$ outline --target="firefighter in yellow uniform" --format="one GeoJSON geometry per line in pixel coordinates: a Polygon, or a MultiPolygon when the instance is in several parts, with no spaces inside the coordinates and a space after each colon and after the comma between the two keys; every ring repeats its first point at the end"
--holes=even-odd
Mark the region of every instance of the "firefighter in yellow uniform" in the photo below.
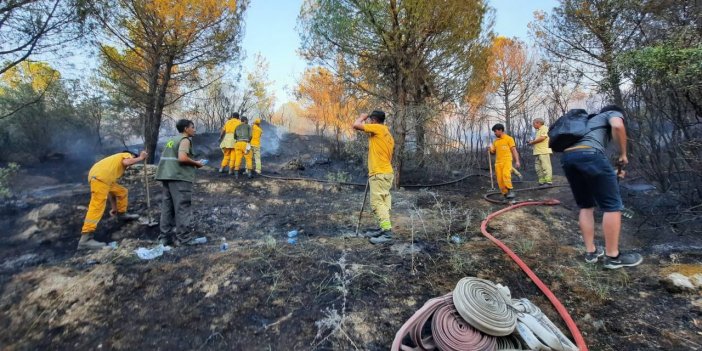
{"type": "Polygon", "coordinates": [[[235,154],[234,150],[235,142],[234,134],[236,127],[240,125],[239,116],[238,112],[234,112],[229,120],[226,122],[221,131],[220,136],[221,141],[220,146],[224,155],[219,170],[220,174],[224,172],[224,168],[228,166],[231,174],[231,169],[233,168],[235,161],[235,154]]]}
{"type": "Polygon", "coordinates": [[[114,197],[116,204],[110,211],[111,215],[116,215],[119,220],[131,220],[139,218],[139,215],[127,214],[128,194],[128,190],[116,182],[123,174],[126,168],[132,165],[143,161],[147,156],[146,152],[142,151],[139,156],[128,151],[124,151],[102,159],[93,165],[89,172],[88,178],[91,191],[91,196],[88,209],[81,232],[82,234],[78,245],[78,249],[98,249],[104,247],[105,243],[99,242],[94,239],[94,233],[100,220],[103,216],[108,198],[114,197]]]}
{"type": "Polygon", "coordinates": [[[261,164],[261,139],[263,132],[262,128],[260,127],[261,119],[255,119],[252,127],[251,150],[253,154],[254,165],[256,174],[260,175],[262,167],[261,164]]]}
{"type": "Polygon", "coordinates": [[[353,125],[354,129],[369,133],[369,147],[368,158],[370,202],[374,214],[379,224],[380,230],[371,235],[370,242],[374,244],[392,242],[392,226],[390,218],[391,202],[390,190],[394,180],[394,172],[392,166],[392,159],[394,148],[394,139],[388,127],[384,125],[385,115],[384,111],[375,110],[370,115],[362,114],[356,120],[353,125]]]}
{"type": "Polygon", "coordinates": [[[234,171],[230,170],[230,174],[234,174],[238,179],[242,156],[244,157],[246,162],[246,174],[248,178],[252,177],[251,171],[253,167],[252,164],[252,155],[250,142],[252,138],[252,127],[248,123],[248,119],[245,117],[241,117],[241,124],[235,129],[235,138],[236,142],[234,147],[235,153],[234,171]]]}
{"type": "Polygon", "coordinates": [[[491,128],[497,138],[493,145],[488,146],[490,153],[496,154],[495,169],[495,173],[497,178],[498,186],[501,192],[506,199],[511,199],[515,197],[511,180],[512,166],[513,159],[516,168],[520,168],[520,162],[514,139],[504,132],[504,126],[498,123],[491,128]]]}

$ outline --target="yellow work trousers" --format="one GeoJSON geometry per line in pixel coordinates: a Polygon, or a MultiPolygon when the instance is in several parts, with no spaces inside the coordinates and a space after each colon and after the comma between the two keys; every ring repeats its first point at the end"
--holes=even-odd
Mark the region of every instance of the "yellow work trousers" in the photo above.
{"type": "Polygon", "coordinates": [[[510,190],[513,188],[511,180],[511,175],[512,165],[510,160],[506,162],[495,162],[495,170],[498,186],[502,194],[506,194],[510,190]]]}
{"type": "Polygon", "coordinates": [[[255,166],[255,169],[256,173],[260,174],[262,169],[261,162],[261,152],[260,147],[253,146],[251,147],[251,151],[253,154],[253,158],[255,166]]]}
{"type": "Polygon", "coordinates": [[[552,169],[551,162],[549,154],[543,154],[539,155],[536,155],[535,163],[535,167],[538,178],[538,182],[541,184],[546,183],[552,183],[552,169]]]}
{"type": "Polygon", "coordinates": [[[84,234],[89,234],[95,231],[99,222],[104,214],[107,200],[109,195],[113,195],[116,199],[118,213],[124,213],[127,211],[128,197],[128,190],[124,187],[116,183],[109,185],[95,179],[90,180],[91,197],[88,209],[81,232],[84,234]]]}
{"type": "Polygon", "coordinates": [[[370,202],[374,215],[378,221],[379,225],[382,230],[390,230],[392,227],[390,219],[391,201],[391,197],[390,190],[392,186],[394,178],[394,174],[376,174],[369,177],[370,197],[370,202]]]}
{"type": "Polygon", "coordinates": [[[228,166],[231,170],[235,163],[235,152],[233,148],[222,148],[223,154],[224,154],[223,159],[221,163],[221,168],[223,168],[227,166],[228,166]]]}
{"type": "Polygon", "coordinates": [[[246,149],[247,142],[240,141],[236,142],[234,150],[235,150],[235,157],[234,170],[237,171],[240,169],[242,156],[244,157],[246,162],[246,169],[251,171],[252,167],[252,153],[250,150],[247,154],[246,149]]]}

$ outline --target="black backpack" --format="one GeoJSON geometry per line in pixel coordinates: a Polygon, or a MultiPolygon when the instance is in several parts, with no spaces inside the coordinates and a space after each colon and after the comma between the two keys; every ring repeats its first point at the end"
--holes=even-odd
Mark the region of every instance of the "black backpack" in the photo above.
{"type": "Polygon", "coordinates": [[[592,128],[592,129],[587,126],[588,121],[590,118],[587,112],[583,109],[571,109],[564,115],[558,118],[549,130],[548,134],[549,138],[549,147],[555,152],[562,152],[580,140],[589,132],[596,129],[607,128],[607,126],[592,128]]]}

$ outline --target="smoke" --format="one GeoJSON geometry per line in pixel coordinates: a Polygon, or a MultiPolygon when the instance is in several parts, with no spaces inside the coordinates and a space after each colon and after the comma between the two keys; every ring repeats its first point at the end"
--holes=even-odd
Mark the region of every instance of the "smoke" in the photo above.
{"type": "Polygon", "coordinates": [[[278,154],[280,146],[280,142],[284,135],[287,133],[283,127],[279,126],[275,126],[267,122],[262,121],[260,126],[263,130],[263,134],[261,142],[261,148],[262,156],[268,156],[278,154]]]}

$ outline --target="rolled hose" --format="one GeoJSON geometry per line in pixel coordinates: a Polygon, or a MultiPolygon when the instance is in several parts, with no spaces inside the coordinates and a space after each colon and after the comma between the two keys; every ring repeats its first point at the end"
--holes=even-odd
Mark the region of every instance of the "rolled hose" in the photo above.
{"type": "Polygon", "coordinates": [[[587,351],[588,349],[583,337],[575,323],[566,309],[558,299],[540,279],[512,250],[499,240],[490,234],[487,230],[487,226],[490,220],[504,213],[520,207],[528,206],[543,205],[551,206],[560,204],[559,200],[553,199],[542,201],[532,201],[522,202],[505,208],[490,214],[481,222],[481,231],[483,235],[494,243],[506,253],[527,275],[536,285],[549,300],[557,311],[566,324],[574,339],[578,348],[582,351],[587,351]]]}
{"type": "Polygon", "coordinates": [[[468,277],[460,280],[457,284],[452,294],[453,303],[457,311],[470,325],[486,334],[494,336],[505,336],[510,334],[516,329],[517,317],[516,311],[510,305],[511,301],[509,296],[508,289],[506,295],[501,285],[497,285],[490,281],[472,277],[468,277]]]}
{"type": "Polygon", "coordinates": [[[407,320],[396,334],[391,349],[393,351],[411,351],[438,350],[451,351],[474,350],[484,351],[503,350],[518,350],[527,349],[534,350],[577,351],[576,346],[543,314],[539,308],[526,299],[511,299],[508,288],[484,279],[469,277],[461,279],[452,293],[427,301],[423,307],[407,320]],[[521,338],[515,337],[517,333],[521,338]]]}
{"type": "Polygon", "coordinates": [[[466,323],[458,313],[452,303],[453,295],[448,294],[441,297],[428,300],[423,307],[416,311],[400,329],[396,334],[391,349],[393,351],[415,351],[432,350],[461,351],[465,350],[488,351],[495,350],[498,342],[497,338],[483,334],[466,323]],[[415,346],[402,345],[403,339],[408,335],[415,346]],[[431,334],[427,333],[427,325],[431,319],[431,334]]]}

